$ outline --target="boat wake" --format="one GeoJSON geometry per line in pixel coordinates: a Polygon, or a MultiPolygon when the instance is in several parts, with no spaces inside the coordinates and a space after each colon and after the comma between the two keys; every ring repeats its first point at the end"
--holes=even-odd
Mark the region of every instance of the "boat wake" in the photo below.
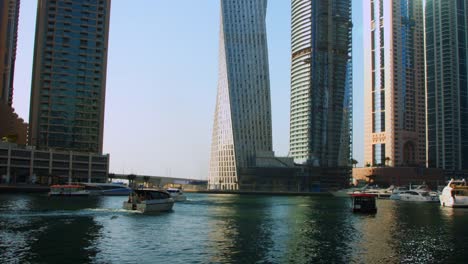
{"type": "Polygon", "coordinates": [[[19,210],[12,212],[4,213],[0,213],[0,218],[6,218],[29,217],[81,217],[100,216],[126,214],[141,214],[141,212],[129,210],[112,208],[85,208],[87,209],[75,210],[65,210],[43,211],[39,211],[19,210]]]}

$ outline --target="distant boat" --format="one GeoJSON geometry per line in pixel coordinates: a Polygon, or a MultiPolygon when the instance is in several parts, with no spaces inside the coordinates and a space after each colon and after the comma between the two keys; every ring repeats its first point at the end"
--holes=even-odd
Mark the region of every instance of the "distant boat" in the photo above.
{"type": "Polygon", "coordinates": [[[129,195],[132,191],[132,189],[122,184],[114,183],[79,183],[84,186],[85,186],[85,190],[89,191],[91,195],[117,196],[125,196],[129,195]]]}
{"type": "Polygon", "coordinates": [[[468,188],[467,184],[465,180],[455,180],[451,179],[440,195],[440,202],[442,206],[451,207],[468,207],[468,188]]]}
{"type": "Polygon", "coordinates": [[[359,187],[353,187],[345,189],[338,190],[334,191],[330,191],[331,194],[336,197],[348,197],[352,194],[356,192],[363,192],[368,187],[367,183],[366,185],[359,187]]]}
{"type": "Polygon", "coordinates": [[[373,194],[379,199],[389,199],[392,194],[395,187],[393,185],[388,188],[384,188],[372,187],[367,188],[363,191],[361,192],[368,194],[373,194]]]}
{"type": "Polygon", "coordinates": [[[85,188],[83,185],[69,184],[67,185],[54,185],[50,186],[50,192],[47,194],[50,196],[89,196],[90,192],[85,190],[85,188]]]}
{"type": "Polygon", "coordinates": [[[139,211],[143,213],[154,212],[159,212],[168,211],[172,210],[174,200],[169,193],[163,190],[147,189],[136,189],[129,195],[128,200],[123,203],[123,208],[127,210],[135,210],[139,211]]]}
{"type": "Polygon", "coordinates": [[[168,188],[166,191],[169,193],[174,200],[175,202],[186,201],[187,198],[186,197],[182,191],[181,189],[175,188],[168,188]]]}

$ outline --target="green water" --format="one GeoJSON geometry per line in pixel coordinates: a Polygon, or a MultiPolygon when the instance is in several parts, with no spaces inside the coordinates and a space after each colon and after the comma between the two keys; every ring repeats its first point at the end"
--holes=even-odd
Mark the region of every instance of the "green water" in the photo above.
{"type": "Polygon", "coordinates": [[[120,209],[125,197],[62,198],[49,199],[46,195],[4,195],[0,196],[0,263],[245,263],[467,263],[468,257],[468,210],[443,208],[436,204],[422,204],[385,200],[377,200],[378,212],[375,216],[353,214],[350,210],[350,202],[347,198],[322,197],[301,197],[232,195],[187,194],[189,201],[175,204],[172,212],[148,215],[127,211],[120,209]]]}

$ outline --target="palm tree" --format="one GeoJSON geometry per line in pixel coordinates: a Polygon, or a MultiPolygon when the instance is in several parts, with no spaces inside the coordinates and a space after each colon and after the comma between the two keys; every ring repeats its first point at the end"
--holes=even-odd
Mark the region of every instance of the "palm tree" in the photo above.
{"type": "Polygon", "coordinates": [[[136,179],[136,175],[132,174],[129,174],[127,177],[127,178],[129,181],[129,186],[133,187],[135,179],[136,179]]]}
{"type": "Polygon", "coordinates": [[[351,162],[354,166],[355,169],[356,167],[358,163],[359,162],[355,159],[351,159],[351,162]]]}
{"type": "Polygon", "coordinates": [[[390,157],[386,157],[385,160],[385,165],[388,166],[389,166],[389,165],[391,158],[390,157]]]}
{"type": "Polygon", "coordinates": [[[113,173],[109,173],[108,176],[108,181],[111,182],[113,182],[111,181],[115,178],[115,174],[113,173]]]}
{"type": "Polygon", "coordinates": [[[146,187],[148,187],[148,185],[150,178],[149,176],[144,176],[143,179],[146,187]]]}

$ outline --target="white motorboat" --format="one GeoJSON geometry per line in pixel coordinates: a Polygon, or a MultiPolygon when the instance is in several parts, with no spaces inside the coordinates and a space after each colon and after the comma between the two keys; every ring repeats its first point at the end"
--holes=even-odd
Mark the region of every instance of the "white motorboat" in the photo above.
{"type": "Polygon", "coordinates": [[[175,188],[168,188],[166,191],[169,193],[174,200],[175,202],[186,201],[187,198],[186,197],[182,191],[181,189],[175,188]]]}
{"type": "Polygon", "coordinates": [[[416,202],[438,202],[438,199],[439,200],[437,196],[430,195],[429,191],[424,190],[420,189],[412,189],[405,191],[401,191],[401,192],[397,194],[398,198],[392,198],[395,200],[409,201],[416,202]]]}
{"type": "Polygon", "coordinates": [[[143,213],[152,212],[159,212],[168,211],[172,210],[174,200],[169,193],[163,190],[147,189],[137,189],[132,192],[129,196],[128,201],[123,202],[123,208],[127,210],[135,210],[139,211],[143,213]]]}
{"type": "Polygon", "coordinates": [[[453,207],[468,207],[468,187],[465,179],[461,180],[457,180],[451,179],[448,184],[443,190],[440,196],[440,202],[442,206],[453,207]]]}
{"type": "Polygon", "coordinates": [[[89,196],[90,192],[85,190],[83,185],[66,184],[68,185],[54,185],[50,186],[50,192],[47,194],[50,196],[89,196]]]}
{"type": "Polygon", "coordinates": [[[400,200],[400,194],[403,192],[405,192],[409,190],[409,188],[407,187],[403,187],[403,186],[401,187],[397,187],[393,189],[392,193],[389,198],[389,199],[394,200],[400,200]]]}
{"type": "Polygon", "coordinates": [[[132,189],[123,184],[113,183],[80,183],[85,186],[85,190],[89,191],[91,195],[96,195],[115,196],[125,196],[129,195],[132,191],[132,189]]]}

